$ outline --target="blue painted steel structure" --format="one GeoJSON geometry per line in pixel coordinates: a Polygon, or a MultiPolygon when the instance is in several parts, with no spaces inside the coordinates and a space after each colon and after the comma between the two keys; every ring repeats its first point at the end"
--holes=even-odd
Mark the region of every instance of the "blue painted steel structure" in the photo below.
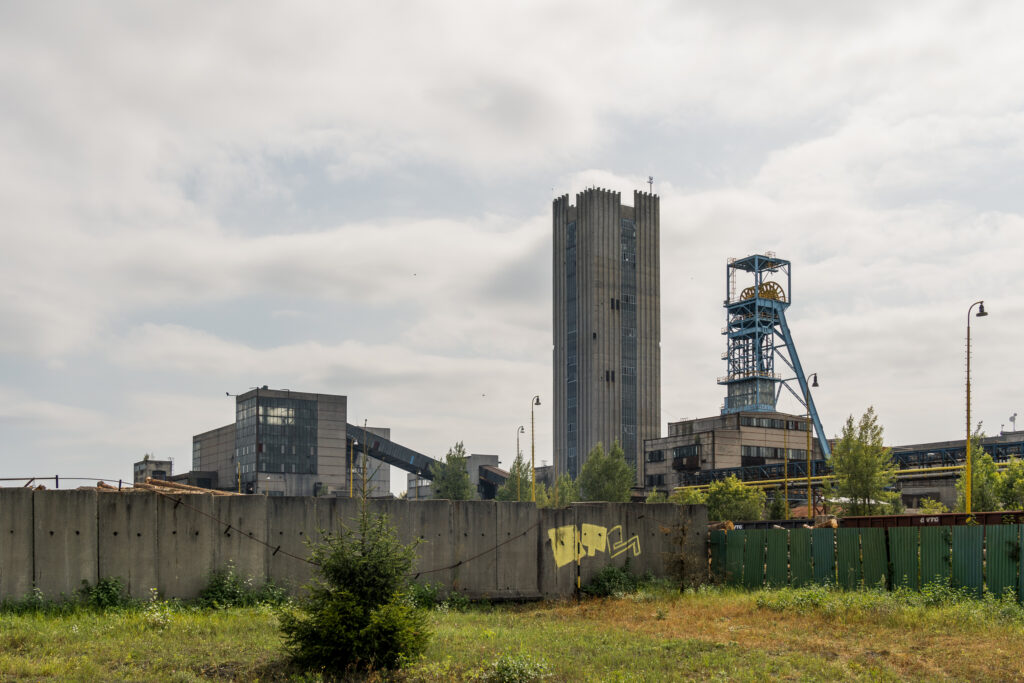
{"type": "Polygon", "coordinates": [[[741,412],[776,412],[776,406],[782,387],[786,387],[808,411],[814,423],[821,452],[828,456],[830,451],[785,315],[791,301],[791,263],[769,252],[728,261],[726,272],[726,298],[725,303],[727,324],[723,331],[727,338],[727,350],[723,357],[727,362],[727,374],[718,379],[718,383],[727,387],[727,395],[721,413],[726,414],[741,412]],[[795,376],[784,378],[776,371],[775,359],[780,358],[795,376]],[[753,281],[736,296],[737,283],[740,277],[753,281]],[[788,385],[795,378],[800,388],[799,394],[788,385]]]}

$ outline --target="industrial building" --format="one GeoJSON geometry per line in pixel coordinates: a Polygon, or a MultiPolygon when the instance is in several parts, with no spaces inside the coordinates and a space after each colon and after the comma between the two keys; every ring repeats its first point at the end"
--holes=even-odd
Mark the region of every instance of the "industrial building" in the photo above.
{"type": "Polygon", "coordinates": [[[669,423],[668,436],[644,441],[645,489],[666,491],[676,486],[692,484],[694,472],[786,464],[791,473],[806,472],[809,444],[811,462],[818,461],[830,452],[811,394],[817,375],[805,376],[785,314],[791,302],[791,263],[769,252],[727,261],[726,272],[726,324],[722,331],[727,341],[722,357],[728,370],[717,382],[726,387],[726,395],[718,416],[669,423]],[[777,401],[785,389],[806,409],[804,417],[777,411],[777,401]]]}
{"type": "MultiPolygon", "coordinates": [[[[807,431],[811,422],[806,418],[778,412],[764,413],[736,412],[717,416],[675,422],[668,425],[668,436],[645,442],[645,489],[667,491],[675,487],[690,484],[689,475],[700,470],[713,470],[781,463],[785,460],[805,464],[807,457],[807,431]]],[[[822,457],[817,439],[811,439],[811,458],[816,461],[822,457]]]]}
{"type": "Polygon", "coordinates": [[[173,460],[155,460],[147,453],[142,460],[138,461],[133,464],[133,483],[142,483],[148,478],[167,480],[172,476],[173,460]]]}
{"type": "Polygon", "coordinates": [[[366,493],[370,496],[390,495],[390,466],[375,458],[366,456],[365,466],[359,441],[380,440],[387,441],[390,437],[390,429],[366,427],[364,435],[347,423],[347,396],[275,390],[263,386],[235,396],[235,422],[194,436],[192,472],[174,478],[194,485],[272,495],[348,495],[362,493],[364,469],[366,476],[366,493]]]}
{"type": "Polygon", "coordinates": [[[594,188],[577,193],[575,206],[566,194],[553,201],[553,451],[556,470],[577,477],[590,450],[601,442],[607,450],[616,440],[622,445],[626,460],[636,469],[637,483],[643,482],[643,442],[660,434],[660,204],[657,195],[636,191],[633,196],[633,206],[623,205],[618,192],[594,188]]]}

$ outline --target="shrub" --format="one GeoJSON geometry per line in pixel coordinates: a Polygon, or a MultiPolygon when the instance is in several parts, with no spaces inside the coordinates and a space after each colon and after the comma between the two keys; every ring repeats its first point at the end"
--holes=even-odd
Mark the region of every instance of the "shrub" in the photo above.
{"type": "Polygon", "coordinates": [[[598,597],[620,596],[637,591],[639,583],[638,578],[629,571],[629,564],[627,559],[626,565],[621,568],[609,565],[601,569],[587,585],[582,588],[583,592],[589,595],[598,597]]]}
{"type": "Polygon", "coordinates": [[[123,581],[118,577],[110,577],[99,580],[94,586],[83,580],[79,594],[82,601],[86,606],[101,610],[127,606],[132,603],[131,599],[123,594],[124,586],[123,581]]]}
{"type": "Polygon", "coordinates": [[[408,586],[407,576],[415,560],[414,546],[401,544],[386,516],[372,515],[363,508],[358,521],[358,530],[345,529],[312,546],[311,561],[317,566],[315,579],[307,588],[307,594],[295,608],[282,611],[280,619],[286,647],[295,663],[302,667],[334,672],[397,668],[424,650],[429,636],[424,611],[415,605],[406,593],[408,586]]]}
{"type": "Polygon", "coordinates": [[[438,584],[410,582],[407,591],[407,597],[412,604],[423,609],[430,609],[441,603],[440,594],[440,588],[438,584]]]}
{"type": "Polygon", "coordinates": [[[280,605],[288,600],[286,591],[269,580],[257,587],[252,577],[242,578],[230,561],[226,567],[211,572],[207,584],[200,593],[197,602],[200,606],[216,608],[247,607],[263,604],[280,605]]]}
{"type": "Polygon", "coordinates": [[[535,659],[526,654],[512,655],[506,654],[501,656],[487,667],[483,673],[482,680],[488,683],[531,683],[551,676],[550,668],[544,660],[535,659]]]}

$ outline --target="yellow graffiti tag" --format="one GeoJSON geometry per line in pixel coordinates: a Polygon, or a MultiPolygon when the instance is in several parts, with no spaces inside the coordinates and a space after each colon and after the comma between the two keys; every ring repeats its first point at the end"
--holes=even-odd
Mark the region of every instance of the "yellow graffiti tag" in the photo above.
{"type": "Polygon", "coordinates": [[[567,525],[549,529],[548,533],[556,566],[560,568],[584,557],[593,557],[599,552],[608,553],[612,559],[630,550],[634,556],[639,556],[641,552],[639,537],[635,535],[628,539],[625,538],[621,525],[617,525],[610,530],[606,527],[583,522],[578,530],[575,525],[567,525]]]}

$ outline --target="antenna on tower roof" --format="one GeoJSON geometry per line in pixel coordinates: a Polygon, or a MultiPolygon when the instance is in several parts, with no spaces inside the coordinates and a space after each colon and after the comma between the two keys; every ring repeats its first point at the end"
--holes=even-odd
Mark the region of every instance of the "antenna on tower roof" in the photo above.
{"type": "Polygon", "coordinates": [[[653,193],[653,185],[654,179],[653,175],[648,177],[649,190],[652,195],[653,193]]]}

